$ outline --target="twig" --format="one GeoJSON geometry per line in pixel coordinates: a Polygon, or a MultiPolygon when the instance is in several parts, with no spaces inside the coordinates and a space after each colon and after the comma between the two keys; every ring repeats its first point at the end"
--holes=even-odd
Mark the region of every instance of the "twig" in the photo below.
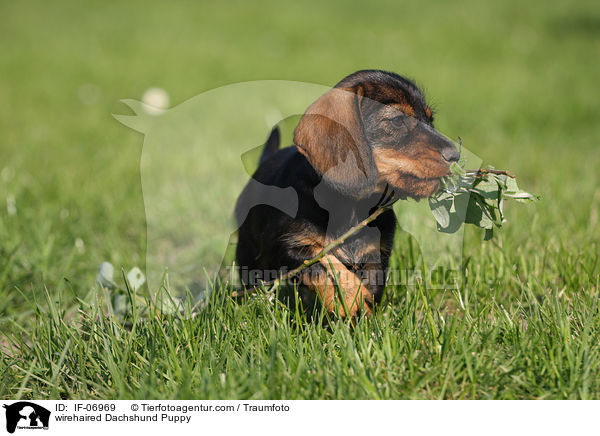
{"type": "MultiPolygon", "coordinates": [[[[263,283],[263,286],[271,286],[266,292],[269,293],[284,281],[294,276],[303,270],[315,264],[336,247],[344,243],[347,238],[353,235],[377,218],[382,213],[391,207],[388,205],[381,206],[368,217],[356,225],[324,247],[314,258],[304,261],[301,265],[271,282],[263,283]]],[[[233,292],[232,296],[237,297],[256,292],[260,289],[257,287],[233,292]]]]}
{"type": "Polygon", "coordinates": [[[471,176],[480,177],[484,177],[486,174],[505,175],[511,178],[515,178],[516,176],[510,173],[506,170],[502,170],[488,169],[482,168],[478,170],[471,170],[466,172],[466,175],[471,176]]]}

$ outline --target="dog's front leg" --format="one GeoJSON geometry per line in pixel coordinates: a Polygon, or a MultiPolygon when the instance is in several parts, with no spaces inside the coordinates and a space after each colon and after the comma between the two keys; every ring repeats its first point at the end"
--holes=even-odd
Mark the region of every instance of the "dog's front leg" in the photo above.
{"type": "Polygon", "coordinates": [[[359,311],[368,315],[371,314],[372,296],[360,278],[333,255],[325,255],[315,266],[304,271],[301,276],[302,283],[307,286],[310,290],[317,293],[325,309],[329,312],[337,312],[343,317],[354,317],[359,311]]]}

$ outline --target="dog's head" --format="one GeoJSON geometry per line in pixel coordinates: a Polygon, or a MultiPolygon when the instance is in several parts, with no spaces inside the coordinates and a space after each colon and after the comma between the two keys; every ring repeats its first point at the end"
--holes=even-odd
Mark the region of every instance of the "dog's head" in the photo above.
{"type": "Polygon", "coordinates": [[[301,119],[294,133],[294,143],[325,182],[344,195],[353,198],[362,198],[383,189],[388,185],[400,197],[424,198],[430,196],[440,188],[440,178],[449,173],[450,164],[458,160],[459,155],[454,143],[433,129],[433,115],[420,90],[410,81],[393,73],[371,70],[357,72],[345,78],[311,105],[301,119]]]}

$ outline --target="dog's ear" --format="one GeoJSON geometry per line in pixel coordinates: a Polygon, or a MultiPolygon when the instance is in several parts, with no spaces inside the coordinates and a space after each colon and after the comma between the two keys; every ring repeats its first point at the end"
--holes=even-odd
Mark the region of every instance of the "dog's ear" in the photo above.
{"type": "Polygon", "coordinates": [[[375,189],[377,181],[377,170],[372,153],[365,136],[361,108],[363,93],[362,87],[358,86],[351,88],[333,88],[322,96],[309,107],[301,119],[294,133],[294,142],[298,149],[307,159],[323,180],[337,191],[346,196],[359,199],[369,194],[375,189]]]}

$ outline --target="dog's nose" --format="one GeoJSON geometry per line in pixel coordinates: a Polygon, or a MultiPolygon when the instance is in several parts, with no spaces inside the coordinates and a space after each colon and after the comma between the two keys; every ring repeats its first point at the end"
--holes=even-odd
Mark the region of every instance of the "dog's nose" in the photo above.
{"type": "Polygon", "coordinates": [[[454,145],[452,145],[445,147],[441,152],[442,156],[446,161],[451,162],[456,162],[460,159],[460,155],[457,149],[454,145]]]}

